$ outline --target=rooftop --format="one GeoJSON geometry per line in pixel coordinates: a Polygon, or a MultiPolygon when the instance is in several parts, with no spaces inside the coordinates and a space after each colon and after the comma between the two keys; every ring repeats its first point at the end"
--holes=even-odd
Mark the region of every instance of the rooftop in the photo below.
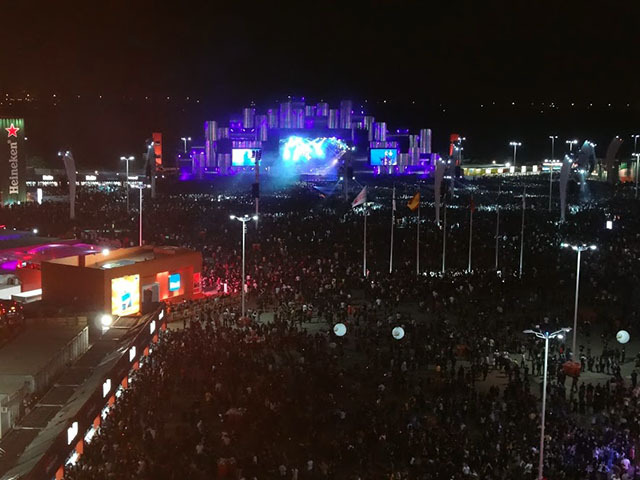
{"type": "MultiPolygon", "coordinates": [[[[193,254],[194,251],[184,248],[168,246],[156,247],[150,245],[146,245],[141,247],[121,248],[113,251],[101,252],[92,250],[85,255],[84,262],[84,267],[89,268],[107,270],[138,263],[146,262],[178,255],[193,254]]],[[[51,263],[56,263],[77,266],[81,266],[80,257],[83,255],[72,255],[65,258],[55,258],[47,261],[51,263]]]]}

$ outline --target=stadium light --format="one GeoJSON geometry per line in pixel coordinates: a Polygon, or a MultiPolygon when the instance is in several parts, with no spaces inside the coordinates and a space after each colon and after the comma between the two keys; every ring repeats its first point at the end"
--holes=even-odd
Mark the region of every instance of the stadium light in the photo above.
{"type": "Polygon", "coordinates": [[[572,140],[566,140],[565,144],[569,144],[570,152],[572,151],[573,145],[574,145],[578,143],[578,140],[576,139],[572,140]]]}
{"type": "Polygon", "coordinates": [[[517,148],[521,146],[522,144],[521,142],[513,141],[512,141],[508,144],[513,147],[514,152],[513,155],[513,165],[516,166],[516,162],[517,148]]]}

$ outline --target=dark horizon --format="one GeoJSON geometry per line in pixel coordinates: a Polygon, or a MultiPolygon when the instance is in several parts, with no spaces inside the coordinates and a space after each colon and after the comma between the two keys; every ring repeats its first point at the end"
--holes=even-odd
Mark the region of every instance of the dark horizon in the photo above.
{"type": "Polygon", "coordinates": [[[255,101],[258,110],[290,95],[335,103],[341,99],[369,100],[369,111],[393,127],[432,127],[436,151],[446,149],[449,133],[458,132],[468,137],[467,151],[472,158],[508,155],[507,142],[517,136],[525,143],[521,158],[544,156],[547,134],[587,137],[602,145],[613,135],[635,133],[640,124],[640,96],[635,85],[638,69],[636,23],[640,10],[636,3],[626,2],[613,8],[570,1],[560,3],[518,4],[502,1],[434,6],[415,1],[372,1],[356,7],[339,2],[325,3],[322,9],[310,11],[296,3],[198,3],[167,7],[144,0],[134,4],[117,1],[101,7],[73,2],[39,2],[11,5],[0,33],[1,44],[9,46],[8,68],[0,69],[0,116],[25,116],[31,155],[42,157],[46,164],[56,165],[55,152],[61,148],[74,148],[79,165],[117,169],[120,154],[139,155],[153,130],[163,131],[168,155],[179,149],[180,136],[200,137],[204,120],[224,120],[255,101]],[[36,102],[10,102],[11,98],[28,98],[36,102]]]}

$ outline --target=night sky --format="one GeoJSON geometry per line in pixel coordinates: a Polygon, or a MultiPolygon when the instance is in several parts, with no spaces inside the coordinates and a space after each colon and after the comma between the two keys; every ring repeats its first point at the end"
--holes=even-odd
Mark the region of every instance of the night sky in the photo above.
{"type": "MultiPolygon", "coordinates": [[[[182,129],[174,135],[199,134],[201,122],[208,117],[225,115],[255,100],[259,108],[289,95],[305,96],[313,100],[346,98],[395,101],[401,104],[475,106],[484,103],[569,102],[626,105],[639,109],[639,2],[533,2],[529,1],[477,2],[372,1],[368,2],[278,2],[256,1],[156,2],[138,0],[109,2],[99,6],[93,2],[2,2],[0,94],[29,94],[41,99],[89,97],[93,101],[101,94],[111,110],[93,114],[89,104],[80,111],[66,111],[50,121],[56,124],[85,115],[95,121],[95,129],[114,133],[133,146],[138,135],[153,128],[182,129]],[[185,122],[171,127],[158,117],[170,113],[127,101],[146,97],[186,101],[177,108],[185,122]],[[120,127],[113,126],[121,116],[120,127]]],[[[0,114],[23,113],[12,111],[0,105],[0,114]]]]}

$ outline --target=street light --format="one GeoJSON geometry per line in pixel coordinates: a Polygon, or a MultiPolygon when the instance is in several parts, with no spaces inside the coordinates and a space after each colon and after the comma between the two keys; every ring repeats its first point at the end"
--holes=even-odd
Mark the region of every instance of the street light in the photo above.
{"type": "Polygon", "coordinates": [[[578,302],[579,294],[580,263],[581,261],[581,253],[584,251],[597,249],[597,245],[585,245],[587,244],[574,245],[566,243],[562,243],[561,248],[570,248],[577,252],[577,261],[576,282],[575,293],[574,316],[574,320],[572,344],[572,358],[575,362],[576,355],[577,325],[578,302]]]}
{"type": "Polygon", "coordinates": [[[578,143],[578,140],[574,139],[575,140],[566,140],[565,144],[569,144],[570,152],[572,152],[572,146],[578,143]]]}
{"type": "Polygon", "coordinates": [[[124,157],[126,156],[121,156],[119,160],[127,162],[126,163],[126,198],[127,212],[129,212],[129,162],[134,160],[135,156],[124,157]]]}
{"type": "Polygon", "coordinates": [[[181,137],[182,142],[183,140],[184,149],[184,153],[188,152],[187,151],[187,141],[191,142],[191,137],[181,137]]]}
{"type": "Polygon", "coordinates": [[[546,402],[546,389],[547,383],[549,339],[557,338],[562,340],[564,337],[564,333],[568,333],[572,329],[566,327],[552,333],[530,330],[524,330],[523,333],[528,334],[532,334],[537,337],[545,340],[545,358],[544,363],[543,386],[542,403],[541,426],[539,458],[538,480],[543,480],[544,445],[546,402]]]}
{"type": "Polygon", "coordinates": [[[250,215],[245,215],[241,217],[236,216],[232,214],[230,217],[231,220],[239,220],[242,224],[242,317],[245,317],[245,292],[246,288],[245,285],[246,281],[245,270],[245,243],[246,234],[247,230],[246,223],[252,220],[257,221],[258,219],[258,215],[248,216],[250,215]]]}
{"type": "Polygon", "coordinates": [[[523,144],[520,142],[512,141],[508,144],[513,147],[514,152],[513,155],[513,166],[516,166],[516,160],[517,148],[523,144]]]}

